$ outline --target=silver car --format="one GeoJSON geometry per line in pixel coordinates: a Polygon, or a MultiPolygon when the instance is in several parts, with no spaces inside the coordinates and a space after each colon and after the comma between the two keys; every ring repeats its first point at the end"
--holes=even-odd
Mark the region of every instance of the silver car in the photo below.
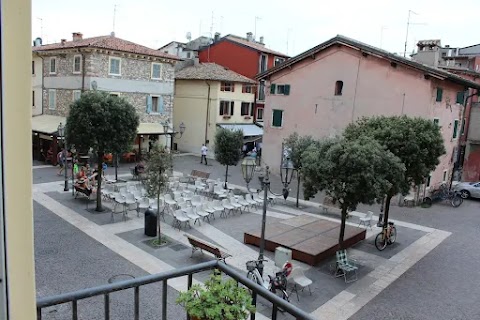
{"type": "Polygon", "coordinates": [[[480,182],[463,182],[459,183],[454,186],[454,190],[460,192],[460,196],[464,199],[466,199],[470,197],[475,198],[480,198],[480,182]]]}

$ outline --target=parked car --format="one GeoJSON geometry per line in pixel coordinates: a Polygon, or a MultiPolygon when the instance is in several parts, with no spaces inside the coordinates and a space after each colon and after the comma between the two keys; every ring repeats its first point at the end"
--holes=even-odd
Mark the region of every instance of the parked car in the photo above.
{"type": "Polygon", "coordinates": [[[480,182],[460,182],[454,186],[454,190],[460,192],[460,196],[464,199],[466,199],[470,197],[475,198],[480,198],[480,182]]]}

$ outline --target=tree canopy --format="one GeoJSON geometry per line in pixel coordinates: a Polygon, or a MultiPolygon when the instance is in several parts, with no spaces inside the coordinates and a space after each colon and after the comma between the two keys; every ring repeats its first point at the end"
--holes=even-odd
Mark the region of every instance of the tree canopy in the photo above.
{"type": "MultiPolygon", "coordinates": [[[[65,132],[67,141],[70,145],[74,144],[78,150],[88,150],[92,148],[98,159],[97,164],[98,175],[102,176],[102,167],[103,157],[105,153],[120,153],[127,150],[134,140],[137,132],[137,128],[139,124],[139,118],[135,111],[134,107],[124,99],[110,95],[104,92],[96,91],[88,91],[81,94],[81,97],[71,105],[70,111],[67,120],[65,132]]],[[[97,190],[97,211],[102,211],[101,199],[101,179],[99,179],[97,190]]]]}
{"type": "Polygon", "coordinates": [[[222,128],[218,128],[215,137],[215,159],[221,164],[226,166],[225,187],[228,179],[228,167],[233,165],[237,165],[240,159],[242,146],[243,146],[243,132],[240,130],[231,130],[222,128]]]}
{"type": "Polygon", "coordinates": [[[325,191],[328,196],[332,197],[334,201],[339,203],[342,211],[342,220],[339,242],[342,247],[343,243],[347,210],[355,210],[359,203],[373,204],[375,200],[379,200],[397,181],[402,181],[405,168],[399,159],[372,138],[367,136],[361,136],[357,139],[349,140],[342,138],[328,139],[316,142],[303,153],[302,158],[304,181],[304,194],[307,199],[320,191],[325,191]]]}

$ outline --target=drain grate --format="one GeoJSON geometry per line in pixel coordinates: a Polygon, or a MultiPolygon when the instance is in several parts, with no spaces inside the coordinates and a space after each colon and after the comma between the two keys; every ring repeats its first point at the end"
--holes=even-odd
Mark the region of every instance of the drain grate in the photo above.
{"type": "Polygon", "coordinates": [[[108,279],[108,283],[112,283],[121,281],[130,280],[136,278],[132,275],[126,274],[117,274],[119,275],[112,276],[112,277],[108,279]]]}
{"type": "Polygon", "coordinates": [[[188,249],[188,247],[182,244],[176,244],[169,247],[175,251],[179,251],[183,250],[188,249]]]}

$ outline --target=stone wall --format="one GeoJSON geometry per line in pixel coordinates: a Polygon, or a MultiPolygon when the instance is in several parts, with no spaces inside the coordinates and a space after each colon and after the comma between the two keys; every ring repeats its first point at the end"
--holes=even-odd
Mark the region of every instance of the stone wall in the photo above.
{"type": "Polygon", "coordinates": [[[70,106],[73,102],[73,90],[56,89],[56,110],[49,110],[49,104],[48,89],[45,90],[43,90],[43,98],[44,114],[50,115],[63,116],[67,116],[69,111],[70,106]]]}
{"type": "Polygon", "coordinates": [[[140,118],[140,122],[149,123],[157,123],[169,119],[171,120],[173,113],[173,96],[169,95],[163,95],[164,104],[164,108],[165,112],[160,114],[161,113],[154,113],[146,114],[146,103],[148,94],[140,93],[121,93],[121,97],[125,98],[129,102],[133,105],[136,111],[140,118]]]}

